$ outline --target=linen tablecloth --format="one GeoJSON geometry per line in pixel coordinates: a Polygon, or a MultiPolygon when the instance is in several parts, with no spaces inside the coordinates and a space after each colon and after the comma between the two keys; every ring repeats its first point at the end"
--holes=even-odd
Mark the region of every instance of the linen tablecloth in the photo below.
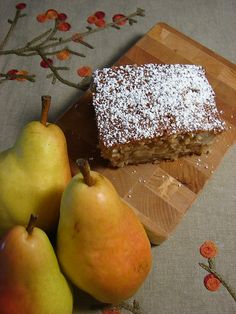
{"type": "MultiPolygon", "coordinates": [[[[236,304],[225,288],[221,287],[218,291],[210,292],[204,287],[203,279],[207,273],[197,264],[204,261],[199,252],[200,245],[206,240],[213,240],[220,250],[216,260],[218,270],[232,286],[236,290],[236,156],[235,144],[227,153],[217,170],[213,175],[194,204],[188,211],[183,220],[169,239],[160,246],[152,248],[153,258],[153,267],[149,276],[134,298],[140,303],[143,313],[152,314],[178,314],[199,313],[230,314],[236,313],[236,304]]],[[[48,25],[36,21],[37,15],[51,8],[64,12],[68,15],[68,20],[75,32],[85,30],[87,17],[96,11],[100,10],[105,12],[107,19],[111,19],[114,14],[121,13],[127,14],[135,11],[138,6],[146,10],[146,17],[138,19],[138,23],[131,27],[127,26],[122,27],[120,31],[109,29],[92,35],[86,39],[96,48],[91,50],[83,46],[78,47],[80,52],[86,54],[86,58],[73,57],[62,65],[70,66],[70,71],[66,71],[65,76],[72,81],[78,80],[76,70],[83,65],[88,65],[94,69],[112,64],[131,46],[155,24],[162,21],[167,23],[233,62],[236,63],[236,1],[232,0],[198,0],[152,0],[140,1],[76,0],[58,1],[54,0],[34,1],[25,0],[27,7],[24,11],[28,16],[20,20],[6,47],[8,49],[18,47],[31,38],[46,29],[48,25]]],[[[4,73],[11,69],[23,69],[37,75],[35,83],[25,82],[8,81],[0,85],[1,100],[0,105],[0,149],[5,150],[13,144],[21,128],[31,120],[40,118],[40,101],[41,95],[52,95],[52,104],[49,116],[49,121],[54,121],[72,104],[79,99],[80,92],[59,82],[53,85],[46,78],[47,73],[39,64],[41,60],[38,56],[30,57],[21,57],[13,55],[0,56],[0,71],[4,73]]],[[[6,20],[13,17],[17,1],[11,0],[0,0],[0,40],[10,27],[6,20]]],[[[101,313],[100,310],[90,308],[93,301],[83,293],[78,293],[78,313],[101,313]]]]}

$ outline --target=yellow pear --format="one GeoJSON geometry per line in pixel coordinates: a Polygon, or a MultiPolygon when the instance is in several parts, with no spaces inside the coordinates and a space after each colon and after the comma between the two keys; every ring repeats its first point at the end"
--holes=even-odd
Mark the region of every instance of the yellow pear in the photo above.
{"type": "Polygon", "coordinates": [[[14,146],[0,154],[0,184],[1,188],[0,199],[0,236],[7,230],[15,225],[26,225],[31,212],[39,216],[38,226],[46,231],[50,231],[56,228],[58,221],[61,196],[64,189],[70,180],[71,176],[67,152],[66,140],[62,131],[57,125],[46,123],[50,102],[50,96],[42,96],[43,104],[41,121],[34,121],[27,124],[22,131],[14,146]]]}
{"type": "Polygon", "coordinates": [[[151,252],[150,243],[143,227],[134,212],[119,196],[110,181],[99,173],[90,170],[87,162],[79,160],[80,173],[73,177],[64,192],[62,197],[57,237],[57,255],[62,268],[64,272],[77,287],[87,292],[100,301],[106,303],[118,304],[122,301],[131,297],[136,292],[143,282],[148,274],[151,267],[151,252]]]}
{"type": "Polygon", "coordinates": [[[27,228],[20,226],[16,226],[10,229],[0,241],[0,314],[72,314],[73,304],[72,294],[69,286],[65,278],[61,272],[59,266],[55,253],[47,236],[41,229],[34,227],[36,218],[32,215],[27,228]]]}

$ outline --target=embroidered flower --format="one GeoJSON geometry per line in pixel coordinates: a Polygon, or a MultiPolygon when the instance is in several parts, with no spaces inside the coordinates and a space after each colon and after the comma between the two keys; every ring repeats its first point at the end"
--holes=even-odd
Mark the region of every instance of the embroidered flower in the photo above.
{"type": "Polygon", "coordinates": [[[69,51],[67,50],[63,50],[59,52],[56,54],[57,59],[63,61],[61,60],[65,60],[69,59],[71,55],[69,51]]]}
{"type": "Polygon", "coordinates": [[[88,16],[87,21],[89,24],[93,24],[97,21],[97,17],[94,15],[90,15],[92,16],[88,16]]]}
{"type": "Polygon", "coordinates": [[[218,249],[216,245],[213,241],[206,241],[201,245],[200,250],[200,254],[204,257],[210,259],[214,258],[217,254],[218,253],[218,249]]]}
{"type": "Polygon", "coordinates": [[[104,19],[99,19],[95,21],[95,25],[98,27],[103,27],[107,24],[106,23],[104,19]]]}
{"type": "Polygon", "coordinates": [[[47,17],[45,13],[44,13],[37,15],[37,17],[36,18],[39,23],[44,23],[47,19],[47,17]]]}
{"type": "Polygon", "coordinates": [[[20,3],[16,4],[15,8],[16,6],[16,9],[21,10],[25,9],[27,5],[24,3],[20,3]]]}
{"type": "Polygon", "coordinates": [[[59,13],[58,16],[58,20],[63,21],[65,21],[67,19],[67,15],[64,13],[59,13]]]}
{"type": "Polygon", "coordinates": [[[10,75],[9,81],[10,80],[15,80],[16,78],[10,76],[17,74],[18,70],[16,69],[12,69],[8,71],[7,74],[10,75]]]}
{"type": "Polygon", "coordinates": [[[62,22],[57,25],[57,29],[60,31],[66,32],[70,30],[71,26],[69,23],[65,22],[62,22]]]}
{"type": "MultiPolygon", "coordinates": [[[[114,23],[115,22],[118,20],[122,18],[125,18],[125,15],[121,14],[117,14],[115,15],[114,15],[112,19],[114,23]]],[[[125,19],[117,23],[117,25],[122,26],[126,24],[127,20],[125,19]]]]}
{"type": "Polygon", "coordinates": [[[50,10],[47,10],[45,14],[46,14],[47,19],[51,19],[49,20],[53,19],[57,19],[58,17],[58,12],[57,11],[53,9],[48,9],[50,10]]]}
{"type": "Polygon", "coordinates": [[[205,286],[208,290],[213,292],[214,291],[218,290],[220,288],[221,284],[220,280],[214,275],[213,274],[209,274],[205,276],[204,280],[204,284],[205,286]]]}
{"type": "Polygon", "coordinates": [[[91,76],[92,72],[92,69],[88,66],[84,66],[82,67],[81,67],[77,70],[77,74],[81,77],[86,77],[91,76]]]}
{"type": "Polygon", "coordinates": [[[40,63],[40,66],[44,68],[48,68],[49,67],[48,63],[51,64],[53,64],[53,60],[49,58],[48,57],[47,62],[44,60],[43,59],[40,63]]]}
{"type": "Polygon", "coordinates": [[[200,262],[199,265],[201,267],[206,271],[209,273],[204,278],[204,286],[210,291],[214,291],[218,290],[222,283],[227,290],[236,302],[236,294],[233,289],[226,281],[221,274],[218,273],[215,266],[215,261],[214,259],[218,253],[218,249],[216,245],[213,241],[206,241],[201,245],[200,249],[200,253],[203,257],[207,258],[208,264],[209,265],[200,262]]]}
{"type": "MultiPolygon", "coordinates": [[[[87,18],[88,24],[94,24],[93,27],[86,25],[87,30],[82,34],[76,33],[72,36],[65,38],[61,37],[57,31],[66,32],[71,29],[71,24],[67,22],[67,14],[60,12],[53,8],[49,8],[42,12],[38,12],[35,17],[39,23],[50,21],[51,25],[50,29],[45,30],[27,41],[23,46],[19,47],[19,50],[22,50],[24,55],[28,57],[35,56],[40,56],[40,66],[44,68],[49,68],[50,73],[46,76],[48,79],[52,79],[52,85],[58,80],[64,84],[74,88],[83,90],[88,87],[90,79],[82,80],[81,83],[77,81],[75,83],[64,79],[61,72],[70,68],[66,67],[60,67],[54,66],[52,59],[48,58],[48,56],[55,56],[59,60],[66,60],[75,55],[79,57],[85,57],[85,54],[68,47],[58,49],[57,46],[66,43],[75,42],[93,50],[94,46],[85,41],[83,37],[104,29],[115,27],[118,31],[120,28],[113,24],[116,23],[108,23],[105,19],[106,13],[100,10],[99,11],[95,11],[87,18]],[[48,50],[48,48],[53,48],[52,50],[48,50]],[[101,29],[96,29],[97,27],[101,29]]],[[[23,70],[11,69],[5,73],[1,73],[1,82],[9,80],[13,80],[35,82],[35,75],[23,70]]],[[[4,47],[12,30],[12,26],[16,25],[19,19],[24,18],[28,14],[21,14],[21,10],[25,9],[29,5],[25,3],[21,2],[15,4],[15,18],[7,20],[11,25],[1,45],[1,49],[4,55],[4,47]]],[[[77,74],[82,77],[90,77],[92,73],[92,69],[88,66],[83,66],[77,70],[77,74]]],[[[138,9],[134,12],[128,14],[123,18],[132,24],[130,20],[138,22],[130,17],[144,16],[144,10],[138,9]]],[[[14,54],[15,49],[8,50],[7,54],[14,54]]],[[[113,16],[118,18],[125,15],[118,14],[118,16],[113,16]]],[[[126,23],[124,22],[119,25],[126,23]]]]}
{"type": "Polygon", "coordinates": [[[105,12],[101,11],[98,11],[94,13],[94,16],[98,19],[104,19],[105,15],[105,12]]]}
{"type": "Polygon", "coordinates": [[[104,27],[106,24],[105,19],[104,21],[105,15],[106,14],[102,11],[97,11],[92,15],[88,16],[87,21],[90,24],[94,24],[98,27],[104,27]]]}

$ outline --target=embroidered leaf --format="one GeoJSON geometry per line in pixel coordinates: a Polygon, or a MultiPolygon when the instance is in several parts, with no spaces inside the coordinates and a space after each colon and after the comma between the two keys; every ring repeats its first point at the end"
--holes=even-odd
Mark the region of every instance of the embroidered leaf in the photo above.
{"type": "MultiPolygon", "coordinates": [[[[21,75],[27,75],[28,73],[28,71],[22,70],[18,71],[14,74],[21,75]]],[[[18,81],[24,81],[27,79],[23,77],[21,78],[19,77],[15,79],[18,81]]]]}
{"type": "Polygon", "coordinates": [[[216,268],[215,267],[215,260],[213,258],[209,258],[208,261],[209,267],[212,269],[216,268]]]}
{"type": "MultiPolygon", "coordinates": [[[[92,69],[87,66],[77,70],[78,75],[84,78],[81,82],[72,82],[62,77],[59,71],[68,69],[69,68],[55,66],[52,59],[46,57],[55,55],[58,60],[67,60],[70,56],[75,55],[79,57],[85,57],[85,54],[73,50],[66,46],[64,48],[58,49],[56,47],[73,41],[86,47],[94,50],[94,47],[84,39],[87,35],[93,34],[107,28],[115,28],[120,29],[119,25],[123,25],[129,20],[131,24],[137,22],[133,17],[144,14],[144,10],[138,8],[136,11],[126,15],[121,14],[117,14],[113,16],[113,22],[109,23],[106,23],[105,18],[106,14],[102,11],[95,11],[95,13],[87,18],[88,24],[95,24],[96,27],[85,26],[88,30],[84,32],[82,37],[79,33],[66,37],[56,36],[57,31],[66,32],[71,29],[71,24],[67,22],[67,15],[63,12],[59,13],[56,9],[49,8],[48,10],[37,15],[36,18],[39,23],[43,23],[51,20],[55,20],[54,26],[32,38],[27,41],[24,45],[19,47],[19,55],[27,57],[36,56],[41,57],[40,67],[47,68],[52,72],[46,78],[53,78],[53,83],[57,80],[68,86],[78,89],[84,90],[91,84],[87,84],[91,79],[92,69]],[[125,19],[119,22],[118,26],[114,21],[115,19],[125,19]]],[[[24,3],[18,3],[14,6],[16,7],[14,19],[8,19],[9,29],[0,44],[1,55],[8,54],[18,54],[18,48],[4,51],[4,48],[10,36],[14,30],[20,18],[26,16],[26,14],[20,12],[28,6],[24,3]]],[[[35,75],[33,74],[28,75],[26,71],[19,71],[15,70],[14,72],[4,73],[0,73],[1,78],[0,83],[10,80],[14,80],[35,82],[35,75]],[[21,74],[16,74],[16,72],[21,74]]]]}

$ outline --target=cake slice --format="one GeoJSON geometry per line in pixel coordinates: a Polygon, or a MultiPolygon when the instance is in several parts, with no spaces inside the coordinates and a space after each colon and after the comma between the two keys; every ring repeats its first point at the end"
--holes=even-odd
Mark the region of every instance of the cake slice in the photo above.
{"type": "Polygon", "coordinates": [[[174,64],[170,65],[146,64],[141,66],[131,65],[96,70],[93,75],[93,106],[95,111],[101,154],[103,158],[108,159],[113,166],[120,167],[129,164],[134,164],[157,161],[168,159],[174,160],[180,156],[191,154],[201,154],[209,150],[209,145],[217,134],[221,133],[225,128],[225,123],[220,119],[215,102],[215,95],[205,75],[205,70],[200,66],[174,64]]]}

